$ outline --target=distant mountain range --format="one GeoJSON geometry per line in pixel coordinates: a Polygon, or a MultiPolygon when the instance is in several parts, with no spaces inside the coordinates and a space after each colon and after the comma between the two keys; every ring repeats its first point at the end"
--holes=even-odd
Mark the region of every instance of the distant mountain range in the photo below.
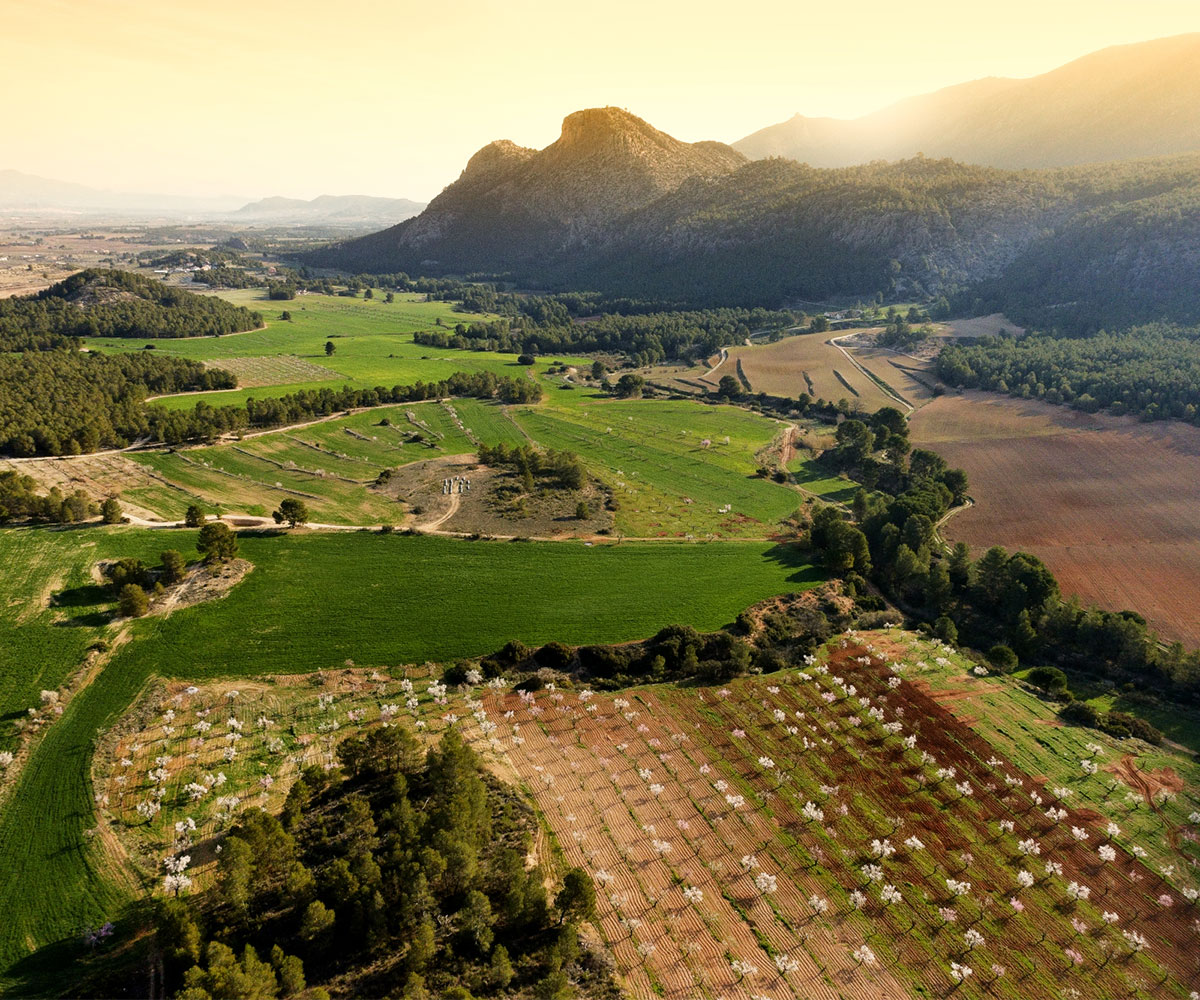
{"type": "Polygon", "coordinates": [[[232,216],[239,220],[284,223],[372,224],[378,225],[399,222],[419,214],[426,207],[426,203],[408,200],[356,195],[339,196],[323,195],[309,201],[280,197],[271,197],[242,206],[232,216]]]}
{"type": "Polygon", "coordinates": [[[0,170],[0,211],[23,213],[59,213],[75,215],[106,213],[125,216],[159,217],[230,212],[243,202],[245,198],[204,198],[154,194],[105,191],[80,184],[50,179],[9,169],[0,170]]]}
{"type": "Polygon", "coordinates": [[[497,141],[473,156],[461,176],[417,216],[389,229],[302,255],[303,263],[352,271],[499,275],[526,287],[594,289],[618,295],[691,303],[763,305],[840,298],[955,296],[1021,311],[1015,317],[1077,328],[1148,319],[1200,319],[1200,154],[1042,171],[1010,171],[923,157],[837,169],[820,169],[783,159],[751,161],[723,143],[681,143],[620,108],[580,111],[565,118],[560,138],[541,152],[497,141]]]}
{"type": "Polygon", "coordinates": [[[278,197],[267,198],[247,204],[244,197],[210,198],[106,191],[79,184],[45,178],[12,170],[0,170],[0,212],[30,215],[41,214],[83,217],[109,215],[132,219],[188,218],[214,222],[220,221],[282,225],[311,225],[362,229],[393,224],[418,214],[426,204],[408,200],[355,195],[338,196],[324,195],[310,201],[278,197]]]}
{"type": "Polygon", "coordinates": [[[732,146],[754,160],[777,155],[818,166],[834,167],[923,155],[1007,168],[1064,166],[1200,150],[1200,34],[1189,34],[1102,50],[1030,79],[982,79],[913,98],[855,120],[797,116],[749,135],[732,146]]]}

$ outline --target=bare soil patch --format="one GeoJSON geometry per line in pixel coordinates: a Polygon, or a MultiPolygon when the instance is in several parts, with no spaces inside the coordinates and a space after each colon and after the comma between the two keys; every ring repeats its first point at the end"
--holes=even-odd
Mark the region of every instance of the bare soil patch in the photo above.
{"type": "Polygon", "coordinates": [[[1148,805],[1155,806],[1157,797],[1163,793],[1179,794],[1184,788],[1184,780],[1170,766],[1154,771],[1148,771],[1140,768],[1134,755],[1125,755],[1121,760],[1104,765],[1103,770],[1113,774],[1125,784],[1139,791],[1148,805]]]}
{"type": "Polygon", "coordinates": [[[554,489],[539,483],[533,494],[522,492],[519,477],[509,471],[480,465],[470,455],[438,458],[397,468],[382,492],[411,505],[414,527],[452,533],[545,538],[578,536],[589,537],[612,528],[612,514],[604,508],[608,496],[598,484],[588,482],[581,490],[554,489]],[[574,515],[580,499],[586,502],[591,515],[581,520],[574,515]],[[469,478],[471,490],[460,493],[454,477],[469,478]],[[452,479],[452,494],[443,494],[443,480],[452,479]]]}
{"type": "Polygon", "coordinates": [[[1018,337],[1025,333],[1025,329],[1010,321],[1002,313],[994,313],[986,316],[948,321],[947,326],[952,337],[963,338],[974,338],[986,336],[993,336],[1005,331],[1018,337]]]}
{"type": "Polygon", "coordinates": [[[975,505],[948,520],[945,535],[979,550],[996,544],[1037,554],[1055,574],[1064,593],[1113,611],[1131,608],[1144,615],[1163,638],[1200,646],[1200,619],[1194,611],[1200,601],[1200,428],[1165,422],[1146,424],[1130,418],[1089,415],[1047,404],[974,392],[938,398],[914,415],[911,426],[914,444],[936,450],[952,465],[966,469],[975,505]]]}

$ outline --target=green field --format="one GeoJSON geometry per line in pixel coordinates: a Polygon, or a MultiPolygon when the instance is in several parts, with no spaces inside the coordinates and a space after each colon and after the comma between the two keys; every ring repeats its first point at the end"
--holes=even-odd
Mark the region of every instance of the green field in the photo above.
{"type": "MultiPolygon", "coordinates": [[[[151,676],[191,679],[308,671],[339,666],[348,658],[363,666],[415,663],[488,653],[513,637],[535,645],[553,639],[579,643],[633,640],[676,620],[714,630],[757,599],[813,585],[820,577],[792,548],[760,543],[725,543],[712,545],[475,543],[437,538],[357,533],[243,537],[241,553],[257,567],[232,593],[217,601],[138,621],[130,627],[132,637],[47,730],[8,795],[0,821],[0,906],[6,917],[0,937],[0,989],[26,996],[79,955],[78,935],[86,925],[118,918],[134,892],[117,886],[109,857],[86,832],[95,825],[89,767],[95,738],[132,703],[151,676]],[[35,946],[56,945],[24,964],[22,960],[35,946]]],[[[0,559],[26,568],[0,581],[6,607],[35,608],[31,617],[5,634],[3,714],[11,720],[36,701],[37,691],[72,674],[88,643],[111,632],[103,623],[112,604],[107,593],[89,582],[94,559],[124,554],[153,558],[164,548],[190,549],[196,533],[125,528],[66,531],[23,529],[0,532],[0,559]],[[67,625],[42,600],[65,587],[71,591],[67,625]]]]}
{"type": "MultiPolygon", "coordinates": [[[[266,329],[219,337],[161,339],[154,342],[157,353],[219,363],[234,358],[234,371],[251,383],[250,387],[220,392],[178,394],[158,399],[162,406],[191,409],[200,400],[216,405],[243,405],[246,399],[277,397],[303,389],[354,387],[367,388],[439,381],[455,373],[489,371],[501,375],[518,376],[530,369],[517,365],[514,355],[432,348],[413,343],[413,332],[451,329],[458,323],[490,318],[476,314],[454,312],[452,302],[425,302],[422,294],[401,294],[389,306],[380,295],[372,300],[308,294],[291,301],[268,301],[262,288],[218,293],[227,301],[263,312],[266,329]],[[335,355],[326,356],[325,342],[335,343],[335,355]],[[292,315],[290,322],[278,319],[284,309],[292,315]],[[330,371],[328,376],[313,370],[312,366],[330,371]]],[[[143,350],[143,341],[118,338],[90,338],[88,349],[103,351],[143,350]]],[[[557,358],[540,360],[534,370],[542,370],[552,359],[588,365],[588,360],[557,358]]]]}
{"type": "Polygon", "coordinates": [[[513,414],[528,435],[544,447],[570,450],[580,455],[589,470],[612,487],[620,505],[616,523],[623,532],[637,537],[705,535],[763,537],[800,506],[801,497],[788,487],[754,476],[759,463],[755,455],[770,444],[781,425],[734,406],[710,406],[689,401],[618,401],[579,392],[554,396],[546,405],[516,409],[513,414]]]}

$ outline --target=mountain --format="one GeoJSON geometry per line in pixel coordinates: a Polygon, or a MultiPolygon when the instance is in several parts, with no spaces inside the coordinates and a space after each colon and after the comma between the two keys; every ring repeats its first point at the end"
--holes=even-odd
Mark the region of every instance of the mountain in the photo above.
{"type": "Polygon", "coordinates": [[[0,210],[23,213],[42,212],[60,212],[75,215],[103,213],[136,216],[187,215],[230,211],[244,199],[230,198],[211,198],[108,191],[6,169],[0,171],[0,210]]]}
{"type": "Polygon", "coordinates": [[[732,145],[751,159],[782,156],[817,166],[833,167],[923,155],[1008,168],[1064,166],[1200,150],[1200,34],[1189,34],[1102,50],[1030,79],[983,79],[912,98],[858,119],[807,118],[802,115],[758,131],[732,145]]]}
{"type": "Polygon", "coordinates": [[[1008,170],[925,157],[826,170],[780,158],[749,161],[719,143],[680,143],[625,112],[605,108],[568,116],[560,139],[541,152],[498,141],[474,155],[463,172],[421,215],[381,232],[301,255],[303,263],[355,272],[501,276],[526,287],[577,289],[696,305],[761,305],[859,298],[952,298],[1006,310],[1013,319],[1077,329],[1150,320],[1200,321],[1200,154],[1041,170],[1008,170]]]}
{"type": "Polygon", "coordinates": [[[281,197],[269,197],[243,206],[230,216],[238,221],[286,224],[369,225],[373,226],[393,224],[417,215],[426,207],[425,203],[408,200],[356,195],[323,195],[308,201],[281,197]]]}
{"type": "Polygon", "coordinates": [[[512,270],[540,260],[546,255],[577,251],[603,239],[616,220],[675,189],[690,178],[713,178],[728,174],[747,163],[745,157],[724,144],[713,142],[685,143],[671,137],[621,108],[608,107],[578,111],[564,119],[559,139],[540,152],[503,140],[487,145],[472,157],[458,179],[433,200],[421,215],[381,233],[344,243],[319,256],[331,266],[355,267],[368,262],[390,261],[398,269],[445,266],[455,270],[512,270]]]}

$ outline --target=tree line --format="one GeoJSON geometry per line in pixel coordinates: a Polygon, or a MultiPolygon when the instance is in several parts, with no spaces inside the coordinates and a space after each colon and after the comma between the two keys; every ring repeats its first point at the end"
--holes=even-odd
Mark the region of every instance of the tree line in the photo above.
{"type": "Polygon", "coordinates": [[[414,334],[415,341],[428,346],[527,354],[598,353],[621,354],[640,366],[672,359],[691,360],[710,356],[720,348],[745,341],[755,331],[765,329],[776,330],[793,325],[796,316],[790,312],[738,309],[713,310],[625,315],[609,313],[584,320],[573,319],[569,314],[539,321],[528,316],[456,325],[453,332],[427,331],[414,334]]]}
{"type": "Polygon", "coordinates": [[[1089,413],[1103,410],[1116,415],[1135,415],[1150,420],[1170,418],[1200,424],[1200,329],[1154,324],[1119,333],[1101,332],[1083,339],[1034,333],[1016,340],[1010,337],[987,337],[970,344],[949,346],[942,350],[937,366],[938,376],[950,385],[984,389],[1068,406],[1089,413]]]}
{"type": "MultiPolygon", "coordinates": [[[[1006,651],[1024,662],[1056,665],[1173,698],[1192,700],[1200,695],[1200,651],[1186,652],[1179,643],[1160,649],[1144,618],[1133,611],[1111,612],[1082,607],[1076,598],[1063,600],[1056,578],[1035,555],[993,547],[974,562],[964,542],[947,555],[936,537],[936,523],[966,493],[966,476],[933,453],[915,449],[906,463],[899,461],[895,427],[881,444],[887,454],[878,455],[879,437],[868,440],[857,428],[843,434],[848,421],[839,426],[839,442],[825,460],[856,474],[860,481],[872,481],[872,494],[863,489],[856,495],[849,518],[832,505],[820,508],[813,517],[808,540],[825,566],[844,579],[852,592],[868,590],[868,581],[890,595],[903,609],[926,620],[941,638],[996,652],[998,666],[1007,659],[1006,651]]],[[[898,412],[885,415],[887,425],[895,425],[898,412]]]]}
{"type": "Polygon", "coordinates": [[[491,372],[467,373],[459,372],[437,382],[419,381],[413,384],[359,389],[350,387],[302,390],[276,398],[248,399],[244,404],[215,407],[201,400],[191,411],[173,410],[151,404],[146,411],[147,431],[153,439],[171,445],[200,440],[211,440],[223,434],[249,429],[264,429],[298,423],[347,410],[455,397],[498,399],[505,403],[535,403],[541,399],[542,387],[528,379],[497,375],[491,372]]]}
{"type": "Polygon", "coordinates": [[[572,868],[552,895],[542,865],[527,865],[537,820],[516,795],[491,777],[454,729],[426,752],[404,726],[393,723],[341,741],[336,768],[306,767],[291,789],[279,815],[247,809],[221,842],[215,886],[204,893],[165,899],[155,919],[168,990],[178,1000],[208,1000],[225,997],[329,996],[323,983],[353,995],[410,998],[530,995],[549,998],[575,996],[574,983],[592,996],[612,992],[606,973],[581,946],[578,924],[595,915],[595,891],[587,874],[572,868]]]}

